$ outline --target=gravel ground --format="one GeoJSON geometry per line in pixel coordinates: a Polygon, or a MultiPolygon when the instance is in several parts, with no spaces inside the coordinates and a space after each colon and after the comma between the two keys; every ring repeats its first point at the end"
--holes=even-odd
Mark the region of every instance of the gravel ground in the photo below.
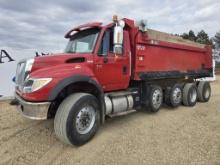
{"type": "Polygon", "coordinates": [[[143,112],[136,112],[123,116],[108,119],[104,125],[100,129],[96,136],[88,143],[80,147],[70,146],[62,144],[55,136],[53,128],[53,120],[43,121],[34,121],[23,118],[14,107],[10,106],[5,102],[0,104],[0,164],[14,164],[18,165],[29,164],[75,164],[73,165],[82,164],[94,165],[97,164],[133,164],[148,164],[152,165],[157,164],[175,164],[216,165],[220,164],[220,81],[212,82],[212,96],[209,103],[198,103],[192,108],[181,106],[175,109],[170,109],[164,106],[159,113],[154,114],[143,112]]]}

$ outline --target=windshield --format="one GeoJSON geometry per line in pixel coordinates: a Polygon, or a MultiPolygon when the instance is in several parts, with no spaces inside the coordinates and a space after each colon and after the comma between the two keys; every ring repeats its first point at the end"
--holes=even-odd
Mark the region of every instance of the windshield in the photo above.
{"type": "Polygon", "coordinates": [[[66,53],[89,53],[93,52],[94,47],[96,42],[97,37],[100,30],[96,28],[91,28],[93,29],[88,29],[81,31],[78,32],[72,36],[66,47],[65,52],[66,53]]]}

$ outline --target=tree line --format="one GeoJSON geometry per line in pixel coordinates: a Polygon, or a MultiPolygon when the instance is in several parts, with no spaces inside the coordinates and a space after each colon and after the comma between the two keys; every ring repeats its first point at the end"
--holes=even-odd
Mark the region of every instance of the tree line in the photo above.
{"type": "Polygon", "coordinates": [[[175,34],[178,36],[182,37],[183,39],[187,39],[198,43],[210,45],[214,48],[220,48],[220,31],[216,33],[214,37],[209,37],[209,35],[203,30],[199,31],[196,36],[195,32],[193,30],[189,30],[189,32],[181,34],[182,35],[175,34]]]}

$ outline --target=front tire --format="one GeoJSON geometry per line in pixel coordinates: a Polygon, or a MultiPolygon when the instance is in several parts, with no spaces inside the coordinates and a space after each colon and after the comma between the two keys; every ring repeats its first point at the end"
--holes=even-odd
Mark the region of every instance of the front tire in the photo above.
{"type": "Polygon", "coordinates": [[[55,133],[58,138],[63,142],[67,144],[81,145],[86,143],[87,142],[94,136],[98,129],[100,125],[100,111],[98,101],[95,96],[85,93],[76,93],[68,96],[60,105],[55,116],[54,125],[55,133]]]}

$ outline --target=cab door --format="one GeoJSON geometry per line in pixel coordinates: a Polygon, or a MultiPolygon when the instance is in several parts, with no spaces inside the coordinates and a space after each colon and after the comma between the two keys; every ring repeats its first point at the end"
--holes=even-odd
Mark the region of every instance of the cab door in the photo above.
{"type": "Polygon", "coordinates": [[[128,86],[130,79],[130,67],[131,69],[130,57],[131,53],[130,52],[130,45],[128,32],[124,31],[123,49],[123,53],[119,55],[120,54],[115,54],[113,51],[113,29],[107,29],[104,34],[102,40],[101,44],[99,48],[98,54],[95,58],[95,68],[94,68],[96,76],[97,79],[102,86],[104,90],[104,91],[108,91],[126,89],[128,86]]]}

